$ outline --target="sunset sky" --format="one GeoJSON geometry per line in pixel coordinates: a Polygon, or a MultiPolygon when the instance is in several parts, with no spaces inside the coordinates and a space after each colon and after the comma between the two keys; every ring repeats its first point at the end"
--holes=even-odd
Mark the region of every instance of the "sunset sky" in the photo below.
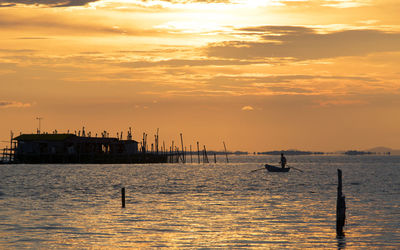
{"type": "Polygon", "coordinates": [[[66,132],[85,128],[93,134],[106,130],[112,135],[132,127],[135,139],[139,141],[144,131],[153,139],[156,129],[160,128],[160,139],[169,145],[172,140],[179,142],[179,134],[183,133],[185,144],[194,146],[197,140],[211,149],[222,150],[224,140],[229,150],[259,151],[289,149],[330,151],[354,149],[360,150],[380,146],[400,149],[400,4],[397,0],[165,0],[0,0],[0,149],[9,139],[11,129],[15,134],[35,132],[38,125],[37,117],[42,117],[42,131],[66,132]]]}

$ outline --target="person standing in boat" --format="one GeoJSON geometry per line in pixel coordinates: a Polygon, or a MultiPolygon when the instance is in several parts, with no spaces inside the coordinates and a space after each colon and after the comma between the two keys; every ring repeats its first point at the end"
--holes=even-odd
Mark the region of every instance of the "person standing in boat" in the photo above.
{"type": "Polygon", "coordinates": [[[287,162],[286,158],[283,153],[281,153],[281,157],[280,162],[282,168],[285,168],[287,162]]]}

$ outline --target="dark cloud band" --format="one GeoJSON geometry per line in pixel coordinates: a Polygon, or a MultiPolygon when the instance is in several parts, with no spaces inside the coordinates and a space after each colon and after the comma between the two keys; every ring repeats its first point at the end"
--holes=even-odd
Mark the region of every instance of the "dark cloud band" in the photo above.
{"type": "Polygon", "coordinates": [[[6,0],[2,2],[4,3],[0,3],[0,7],[11,7],[15,5],[15,4],[36,5],[46,5],[52,7],[62,7],[79,6],[83,6],[91,2],[99,1],[97,0],[6,0]]]}
{"type": "Polygon", "coordinates": [[[239,29],[239,31],[247,35],[253,35],[260,38],[258,42],[238,41],[230,41],[219,43],[210,44],[207,49],[208,56],[223,58],[240,59],[244,60],[266,58],[281,57],[293,58],[301,60],[328,58],[347,56],[361,56],[377,52],[400,51],[400,33],[392,33],[376,30],[348,30],[323,34],[319,33],[315,30],[305,27],[287,26],[262,26],[239,29]]]}
{"type": "MultiPolygon", "coordinates": [[[[79,6],[83,6],[91,2],[95,2],[100,0],[4,0],[3,3],[0,3],[0,7],[11,7],[17,5],[15,4],[36,5],[45,5],[51,7],[64,7],[79,6]]],[[[180,4],[197,2],[204,3],[227,3],[231,1],[229,0],[162,0],[165,2],[176,3],[180,3],[180,4]]],[[[143,2],[147,2],[152,0],[142,0],[143,2]]]]}

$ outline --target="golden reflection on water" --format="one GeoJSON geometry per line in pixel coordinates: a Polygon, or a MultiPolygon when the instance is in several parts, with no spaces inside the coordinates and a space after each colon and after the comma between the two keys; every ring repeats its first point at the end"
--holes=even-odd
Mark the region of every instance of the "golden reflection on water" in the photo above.
{"type": "MultiPolygon", "coordinates": [[[[399,236],[396,212],[398,196],[395,192],[380,193],[375,190],[391,190],[383,181],[369,190],[370,185],[350,184],[363,182],[358,177],[366,165],[357,163],[360,167],[356,175],[350,175],[351,171],[344,171],[345,181],[344,190],[349,208],[344,239],[337,239],[335,230],[336,190],[336,165],[330,169],[317,163],[307,174],[289,173],[285,175],[276,175],[259,172],[256,176],[248,173],[258,165],[186,166],[172,165],[165,169],[158,166],[94,166],[92,170],[86,166],[69,166],[69,168],[49,166],[43,179],[24,174],[33,166],[21,167],[20,172],[15,173],[1,185],[3,196],[0,209],[0,247],[57,249],[70,248],[76,249],[89,248],[139,248],[143,249],[167,247],[179,249],[194,248],[249,248],[253,249],[284,248],[361,248],[373,246],[377,248],[393,247],[399,236]],[[120,186],[126,186],[126,208],[121,208],[120,186]],[[56,183],[51,183],[53,171],[56,176],[62,175],[69,176],[56,183]]],[[[35,169],[40,174],[43,167],[35,169]]],[[[17,167],[6,171],[17,171],[17,167]]]]}
{"type": "Polygon", "coordinates": [[[94,246],[107,248],[124,247],[146,248],[151,247],[170,247],[175,248],[196,247],[240,247],[263,248],[267,246],[272,247],[288,247],[297,242],[302,247],[311,247],[322,246],[335,238],[333,226],[321,226],[327,217],[333,218],[334,214],[328,214],[324,213],[320,219],[312,219],[312,214],[319,212],[310,210],[306,211],[299,210],[299,202],[283,202],[283,198],[278,195],[270,197],[249,197],[221,194],[211,196],[202,194],[145,195],[132,202],[128,203],[126,208],[120,208],[117,201],[112,202],[105,208],[87,208],[81,211],[69,220],[70,224],[64,226],[71,229],[71,235],[66,239],[65,231],[58,239],[57,234],[49,235],[53,246],[61,246],[83,248],[94,246]]]}

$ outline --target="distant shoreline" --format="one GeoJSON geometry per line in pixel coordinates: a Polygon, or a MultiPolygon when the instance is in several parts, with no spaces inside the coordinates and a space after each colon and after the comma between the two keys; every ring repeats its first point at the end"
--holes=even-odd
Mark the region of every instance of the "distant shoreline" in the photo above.
{"type": "MultiPolygon", "coordinates": [[[[400,150],[377,151],[365,150],[351,150],[343,151],[329,152],[313,151],[291,150],[272,150],[274,151],[254,152],[247,152],[247,154],[256,155],[279,155],[282,153],[286,155],[351,155],[400,155],[400,150]]],[[[232,153],[228,152],[228,154],[234,154],[236,153],[232,153]]],[[[246,153],[241,151],[240,154],[246,153]]]]}

